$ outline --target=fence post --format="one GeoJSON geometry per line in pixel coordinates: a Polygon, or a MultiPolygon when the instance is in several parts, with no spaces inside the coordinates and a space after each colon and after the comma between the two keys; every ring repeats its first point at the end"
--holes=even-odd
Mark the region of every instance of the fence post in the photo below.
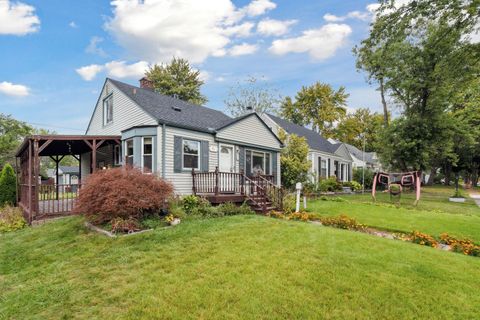
{"type": "Polygon", "coordinates": [[[215,170],[215,195],[218,195],[219,193],[219,172],[218,165],[215,170]]]}
{"type": "Polygon", "coordinates": [[[244,196],[245,194],[245,178],[244,171],[242,168],[240,171],[241,177],[240,176],[241,181],[240,179],[241,195],[244,196]]]}

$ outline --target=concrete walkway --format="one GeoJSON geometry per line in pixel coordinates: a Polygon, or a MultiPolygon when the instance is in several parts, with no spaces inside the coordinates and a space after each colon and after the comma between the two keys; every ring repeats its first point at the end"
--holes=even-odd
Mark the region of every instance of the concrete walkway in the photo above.
{"type": "Polygon", "coordinates": [[[480,207],[480,193],[478,193],[474,191],[470,191],[469,194],[470,197],[474,200],[476,204],[480,207]]]}

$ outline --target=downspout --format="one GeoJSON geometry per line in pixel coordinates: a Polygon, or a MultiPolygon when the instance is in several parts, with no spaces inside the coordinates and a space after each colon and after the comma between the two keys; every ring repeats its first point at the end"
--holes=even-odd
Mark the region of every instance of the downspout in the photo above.
{"type": "Polygon", "coordinates": [[[166,177],[166,161],[165,157],[166,151],[166,125],[164,122],[162,125],[162,178],[165,179],[166,177]]]}

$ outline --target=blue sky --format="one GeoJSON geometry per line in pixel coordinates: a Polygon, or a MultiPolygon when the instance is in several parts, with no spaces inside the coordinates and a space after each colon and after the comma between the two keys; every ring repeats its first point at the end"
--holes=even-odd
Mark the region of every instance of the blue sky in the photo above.
{"type": "Polygon", "coordinates": [[[207,106],[222,110],[230,88],[250,75],[264,78],[268,86],[278,90],[283,95],[294,95],[302,85],[309,85],[317,81],[329,83],[336,88],[343,85],[351,95],[348,104],[349,108],[367,107],[375,111],[380,111],[380,101],[378,93],[366,83],[364,74],[357,72],[351,48],[367,35],[374,5],[371,1],[291,1],[269,0],[238,1],[222,0],[199,1],[195,0],[176,0],[56,1],[25,0],[17,1],[0,0],[0,111],[37,126],[63,133],[79,134],[84,132],[100,90],[106,76],[137,85],[142,71],[148,64],[165,62],[174,55],[187,58],[201,71],[206,83],[202,90],[209,100],[207,106]]]}

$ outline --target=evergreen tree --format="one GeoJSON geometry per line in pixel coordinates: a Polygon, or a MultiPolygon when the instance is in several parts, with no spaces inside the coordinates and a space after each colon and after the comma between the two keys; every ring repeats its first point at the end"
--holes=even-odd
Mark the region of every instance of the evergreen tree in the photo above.
{"type": "Polygon", "coordinates": [[[0,174],[0,207],[6,204],[15,205],[16,203],[16,178],[14,170],[11,165],[7,163],[3,168],[0,174]]]}

